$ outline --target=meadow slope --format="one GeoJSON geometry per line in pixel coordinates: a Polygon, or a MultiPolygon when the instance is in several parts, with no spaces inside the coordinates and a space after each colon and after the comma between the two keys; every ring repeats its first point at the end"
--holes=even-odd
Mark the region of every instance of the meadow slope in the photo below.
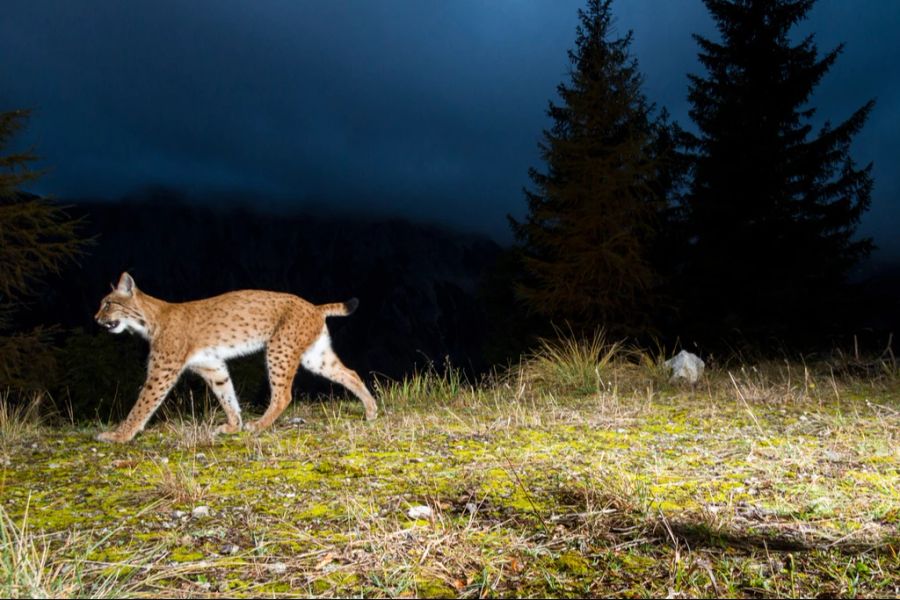
{"type": "Polygon", "coordinates": [[[892,366],[854,378],[823,369],[784,364],[714,370],[693,388],[669,384],[658,362],[613,348],[549,347],[507,375],[472,387],[453,373],[425,373],[400,382],[382,382],[376,391],[384,416],[367,424],[355,400],[299,398],[273,429],[260,435],[210,436],[217,414],[159,419],[131,445],[109,447],[91,439],[100,425],[41,422],[6,405],[0,413],[1,593],[8,596],[374,596],[469,597],[504,596],[900,596],[900,379],[892,366]]]}

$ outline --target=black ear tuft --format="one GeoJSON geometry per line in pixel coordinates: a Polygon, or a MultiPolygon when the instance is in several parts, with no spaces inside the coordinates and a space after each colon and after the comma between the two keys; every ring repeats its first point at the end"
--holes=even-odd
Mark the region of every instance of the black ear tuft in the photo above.
{"type": "Polygon", "coordinates": [[[347,315],[352,314],[357,308],[359,304],[359,300],[356,298],[352,298],[344,303],[344,307],[347,315]]]}

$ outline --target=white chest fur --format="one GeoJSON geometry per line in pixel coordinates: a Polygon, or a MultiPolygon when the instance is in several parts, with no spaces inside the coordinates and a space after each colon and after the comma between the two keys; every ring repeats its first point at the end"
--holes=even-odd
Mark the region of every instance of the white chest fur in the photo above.
{"type": "Polygon", "coordinates": [[[225,345],[221,345],[203,349],[193,354],[188,360],[188,366],[209,367],[219,364],[223,361],[233,358],[246,355],[251,354],[260,350],[265,346],[265,340],[249,340],[225,345]]]}

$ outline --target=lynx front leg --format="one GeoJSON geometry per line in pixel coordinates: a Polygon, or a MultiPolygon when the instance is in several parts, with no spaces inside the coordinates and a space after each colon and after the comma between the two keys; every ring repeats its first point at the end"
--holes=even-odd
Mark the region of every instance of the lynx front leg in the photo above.
{"type": "Polygon", "coordinates": [[[181,367],[178,363],[165,362],[155,359],[151,356],[148,366],[148,377],[140,393],[138,400],[126,418],[115,431],[103,432],[95,436],[98,441],[123,443],[130,441],[136,434],[142,430],[150,418],[162,403],[170,389],[174,386],[180,374],[181,367]]]}
{"type": "Polygon", "coordinates": [[[216,434],[225,433],[229,434],[239,432],[242,426],[242,421],[240,409],[226,364],[223,362],[217,365],[206,367],[193,367],[192,370],[202,377],[216,396],[225,412],[228,423],[219,426],[215,431],[216,434]]]}

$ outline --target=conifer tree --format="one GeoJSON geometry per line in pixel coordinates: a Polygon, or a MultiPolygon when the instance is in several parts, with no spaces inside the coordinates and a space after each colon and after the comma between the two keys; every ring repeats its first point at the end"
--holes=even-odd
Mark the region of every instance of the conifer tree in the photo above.
{"type": "Polygon", "coordinates": [[[633,34],[615,37],[610,0],[590,0],[579,15],[575,50],[569,50],[570,81],[557,87],[561,103],[550,102],[548,113],[552,121],[539,146],[547,170],[530,169],[529,175],[534,187],[525,190],[529,210],[523,222],[511,219],[525,273],[517,288],[520,296],[532,311],[556,323],[584,331],[602,326],[620,333],[639,331],[647,322],[650,291],[655,277],[647,255],[659,196],[655,188],[654,131],[658,125],[649,118],[653,109],[641,91],[642,81],[636,60],[628,54],[633,34]]]}
{"type": "Polygon", "coordinates": [[[690,114],[698,132],[682,136],[691,166],[692,183],[684,204],[688,245],[683,291],[687,299],[687,313],[701,335],[728,335],[739,329],[747,338],[791,338],[801,331],[825,327],[820,315],[833,306],[849,268],[871,251],[871,240],[854,238],[857,223],[870,202],[872,164],[859,169],[848,153],[853,136],[861,129],[874,104],[870,100],[837,126],[826,123],[815,133],[810,122],[816,111],[808,104],[814,89],[839,56],[842,45],[819,57],[812,34],[797,42],[791,40],[790,30],[807,15],[815,0],[703,0],[716,23],[721,39],[720,43],[695,34],[706,76],[689,75],[690,114]]]}
{"type": "Polygon", "coordinates": [[[29,115],[28,111],[0,112],[0,390],[44,388],[53,366],[49,334],[53,330],[42,327],[24,330],[14,326],[14,318],[27,298],[36,291],[43,276],[58,272],[65,263],[78,255],[84,243],[77,234],[77,222],[69,218],[61,207],[43,198],[20,191],[21,186],[37,178],[41,174],[28,168],[37,157],[30,151],[5,153],[6,149],[29,115]]]}

